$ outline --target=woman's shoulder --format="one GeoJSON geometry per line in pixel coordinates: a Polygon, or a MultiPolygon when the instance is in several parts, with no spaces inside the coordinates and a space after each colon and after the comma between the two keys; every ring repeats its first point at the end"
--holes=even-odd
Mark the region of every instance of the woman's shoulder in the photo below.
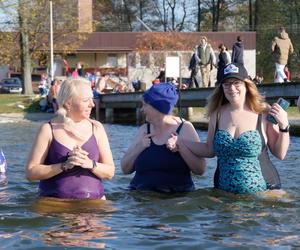
{"type": "Polygon", "coordinates": [[[99,121],[93,119],[89,119],[89,120],[96,131],[97,130],[104,130],[104,128],[103,124],[99,121]]]}
{"type": "Polygon", "coordinates": [[[51,138],[52,136],[52,128],[51,121],[47,122],[46,122],[41,125],[38,132],[39,135],[46,139],[47,138],[51,138]]]}

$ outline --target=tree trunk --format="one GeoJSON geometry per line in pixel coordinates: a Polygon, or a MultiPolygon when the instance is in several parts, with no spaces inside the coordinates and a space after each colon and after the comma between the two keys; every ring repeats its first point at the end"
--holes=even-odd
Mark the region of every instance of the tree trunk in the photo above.
{"type": "Polygon", "coordinates": [[[252,0],[249,0],[249,31],[252,31],[253,29],[253,18],[251,17],[253,17],[252,13],[253,15],[252,6],[252,0]]]}
{"type": "Polygon", "coordinates": [[[198,4],[197,19],[197,31],[200,32],[201,30],[201,0],[198,0],[198,4]]]}
{"type": "Polygon", "coordinates": [[[21,61],[22,81],[23,89],[22,93],[25,94],[29,95],[33,94],[32,86],[31,71],[31,60],[29,48],[29,36],[27,18],[25,9],[26,9],[25,3],[21,0],[19,2],[19,15],[20,35],[20,39],[21,57],[21,61]]]}

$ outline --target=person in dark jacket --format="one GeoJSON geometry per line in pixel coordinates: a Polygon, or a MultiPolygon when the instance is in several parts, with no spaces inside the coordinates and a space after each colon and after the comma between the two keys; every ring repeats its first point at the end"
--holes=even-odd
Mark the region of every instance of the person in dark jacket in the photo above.
{"type": "Polygon", "coordinates": [[[230,54],[227,49],[226,45],[222,43],[222,44],[218,45],[220,46],[218,47],[220,52],[218,58],[219,59],[218,64],[217,79],[219,79],[221,73],[223,68],[232,61],[231,60],[230,54]]]}
{"type": "Polygon", "coordinates": [[[195,53],[194,53],[191,58],[190,61],[189,65],[189,69],[191,72],[190,79],[189,88],[194,88],[194,87],[198,88],[200,87],[197,79],[197,74],[199,70],[199,68],[196,61],[195,57],[195,53]]]}
{"type": "Polygon", "coordinates": [[[244,50],[243,38],[240,34],[237,38],[237,42],[235,43],[234,44],[232,48],[232,63],[238,63],[243,65],[244,63],[244,56],[243,58],[244,50]]]}

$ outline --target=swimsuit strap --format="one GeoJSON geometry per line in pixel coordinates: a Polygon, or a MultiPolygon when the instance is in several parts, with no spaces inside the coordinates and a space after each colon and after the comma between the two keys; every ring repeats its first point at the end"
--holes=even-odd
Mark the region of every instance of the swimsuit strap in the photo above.
{"type": "Polygon", "coordinates": [[[258,159],[259,159],[260,164],[263,176],[267,184],[267,188],[270,189],[279,189],[281,188],[281,184],[280,177],[276,168],[269,158],[268,149],[265,139],[262,132],[262,114],[259,114],[258,119],[257,125],[257,129],[260,135],[262,143],[262,149],[258,159]]]}
{"type": "MultiPolygon", "coordinates": [[[[181,123],[180,124],[176,130],[176,133],[179,134],[182,127],[185,121],[184,119],[180,118],[181,119],[181,123]]],[[[147,134],[150,134],[151,130],[150,132],[150,123],[147,123],[147,134]]],[[[150,138],[151,140],[152,142],[152,138],[150,138]]]]}
{"type": "Polygon", "coordinates": [[[50,120],[48,123],[50,125],[52,136],[52,138],[54,138],[53,127],[52,123],[51,122],[50,120]]]}
{"type": "Polygon", "coordinates": [[[94,131],[95,127],[93,123],[94,122],[91,122],[92,126],[92,133],[94,136],[94,131]]]}
{"type": "Polygon", "coordinates": [[[218,125],[220,117],[220,113],[218,112],[217,111],[216,118],[215,130],[215,134],[218,128],[218,125]]]}
{"type": "Polygon", "coordinates": [[[179,135],[181,128],[182,128],[185,121],[185,120],[180,117],[181,121],[181,123],[176,130],[176,133],[179,135]]]}
{"type": "Polygon", "coordinates": [[[256,130],[258,130],[259,133],[261,138],[262,144],[262,149],[263,149],[267,146],[266,143],[264,135],[263,137],[262,128],[262,114],[259,114],[258,116],[256,130]]]}

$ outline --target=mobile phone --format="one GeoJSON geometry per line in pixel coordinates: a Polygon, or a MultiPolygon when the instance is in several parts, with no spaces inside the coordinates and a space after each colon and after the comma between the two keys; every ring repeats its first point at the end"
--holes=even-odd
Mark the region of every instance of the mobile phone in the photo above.
{"type": "MultiPolygon", "coordinates": [[[[277,101],[278,104],[285,110],[287,110],[290,104],[288,101],[282,98],[279,98],[277,101]]],[[[272,123],[275,124],[277,124],[278,123],[274,117],[272,115],[268,114],[267,116],[267,120],[272,123]]]]}

